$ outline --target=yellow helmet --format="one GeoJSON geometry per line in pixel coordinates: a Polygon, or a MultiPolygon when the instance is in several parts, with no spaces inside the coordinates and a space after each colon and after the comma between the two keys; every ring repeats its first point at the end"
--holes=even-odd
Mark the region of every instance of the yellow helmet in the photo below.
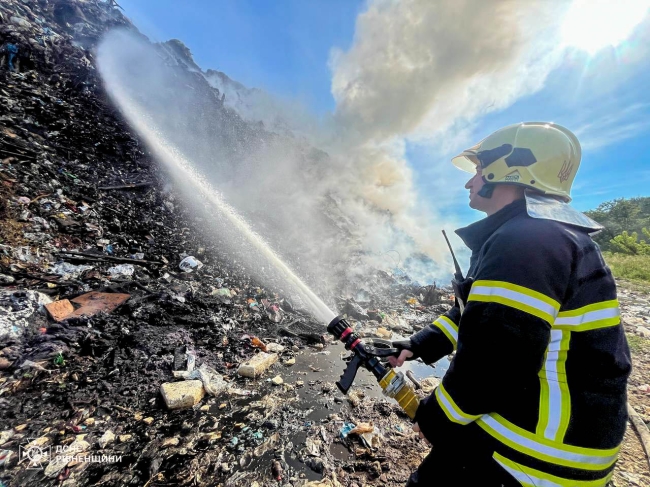
{"type": "Polygon", "coordinates": [[[488,184],[513,184],[527,187],[548,195],[558,196],[566,202],[571,201],[570,190],[581,160],[581,148],[577,137],[569,130],[557,124],[544,122],[523,122],[499,129],[474,146],[464,151],[451,160],[457,167],[468,172],[475,172],[476,166],[480,164],[484,180],[488,184]]]}

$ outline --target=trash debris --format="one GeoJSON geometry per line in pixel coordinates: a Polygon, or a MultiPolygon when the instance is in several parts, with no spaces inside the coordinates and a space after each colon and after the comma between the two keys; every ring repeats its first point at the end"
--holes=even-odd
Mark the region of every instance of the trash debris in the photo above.
{"type": "Polygon", "coordinates": [[[9,441],[15,434],[14,428],[9,430],[7,430],[0,432],[0,446],[3,445],[9,441]]]}
{"type": "Polygon", "coordinates": [[[182,271],[189,273],[193,272],[194,270],[198,270],[203,267],[203,263],[201,262],[193,256],[186,257],[180,262],[179,267],[182,271]]]}
{"type": "Polygon", "coordinates": [[[229,289],[225,288],[219,288],[214,291],[214,294],[221,296],[222,296],[229,298],[233,296],[231,296],[231,292],[229,289]]]}
{"type": "Polygon", "coordinates": [[[11,276],[3,274],[0,274],[0,285],[7,285],[12,284],[15,282],[15,278],[11,276]]]}
{"type": "Polygon", "coordinates": [[[131,264],[118,264],[118,265],[108,268],[107,271],[113,278],[118,277],[129,277],[133,276],[135,271],[135,267],[131,264]]]}
{"type": "Polygon", "coordinates": [[[389,339],[391,338],[393,333],[391,331],[381,327],[380,327],[376,329],[376,335],[382,338],[389,339]]]}
{"type": "MultiPolygon", "coordinates": [[[[179,371],[190,373],[194,370],[195,362],[195,353],[187,348],[187,346],[183,346],[175,349],[174,354],[174,372],[179,371]]],[[[183,374],[178,376],[183,377],[183,374]]]]}
{"type": "Polygon", "coordinates": [[[174,446],[178,446],[181,440],[177,437],[173,437],[171,438],[166,438],[162,441],[161,446],[161,448],[165,448],[174,446]]]}
{"type": "Polygon", "coordinates": [[[358,320],[369,320],[369,317],[365,310],[358,304],[352,300],[347,300],[343,308],[341,309],[341,313],[346,315],[351,318],[358,320]]]}
{"type": "Polygon", "coordinates": [[[268,352],[279,353],[283,352],[286,348],[282,345],[277,343],[270,343],[266,345],[266,351],[268,352]]]}
{"type": "Polygon", "coordinates": [[[45,369],[41,364],[28,360],[26,360],[22,363],[21,368],[32,368],[45,372],[51,372],[51,370],[45,369]]]}
{"type": "Polygon", "coordinates": [[[650,394],[650,385],[648,384],[643,384],[637,387],[637,389],[638,391],[643,393],[650,394]]]}
{"type": "Polygon", "coordinates": [[[280,462],[276,460],[273,460],[271,468],[271,472],[274,479],[279,482],[283,479],[283,471],[282,466],[280,462]]]}
{"type": "Polygon", "coordinates": [[[260,349],[264,352],[268,351],[267,350],[267,346],[258,338],[259,337],[254,336],[250,337],[251,345],[252,346],[260,349]]]}
{"type": "Polygon", "coordinates": [[[54,359],[54,365],[60,366],[64,366],[65,364],[65,360],[62,353],[60,352],[59,352],[54,359]]]}
{"type": "Polygon", "coordinates": [[[319,456],[320,454],[320,448],[321,442],[308,437],[305,441],[306,448],[307,452],[308,455],[315,456],[319,456]]]}
{"type": "Polygon", "coordinates": [[[347,394],[347,398],[351,405],[355,408],[359,406],[361,402],[361,401],[365,396],[365,394],[361,391],[357,389],[354,389],[347,394]]]}
{"type": "Polygon", "coordinates": [[[58,322],[71,318],[80,317],[84,316],[89,317],[101,312],[110,313],[130,298],[129,294],[95,292],[93,291],[69,300],[63,300],[47,304],[45,308],[53,319],[58,322]],[[77,309],[74,309],[73,303],[80,305],[77,309]]]}
{"type": "Polygon", "coordinates": [[[441,381],[439,378],[433,377],[428,377],[419,381],[423,392],[427,394],[431,394],[435,389],[437,387],[440,385],[441,381]]]}
{"type": "Polygon", "coordinates": [[[86,265],[74,265],[67,262],[58,262],[51,269],[52,273],[61,276],[62,279],[67,280],[75,279],[79,278],[82,273],[93,268],[92,266],[86,265]]]}
{"type": "Polygon", "coordinates": [[[339,433],[341,438],[345,438],[353,431],[356,426],[355,424],[351,423],[344,423],[344,424],[341,428],[339,433]]]}
{"type": "Polygon", "coordinates": [[[15,459],[17,456],[17,454],[11,450],[8,450],[0,449],[0,466],[4,466],[9,464],[12,459],[12,455],[15,459]]]}
{"type": "Polygon", "coordinates": [[[266,308],[266,312],[267,316],[272,322],[276,323],[280,323],[282,320],[282,314],[278,305],[274,303],[275,304],[273,304],[266,308]]]}
{"type": "Polygon", "coordinates": [[[271,379],[270,380],[272,384],[278,386],[283,384],[284,382],[284,381],[281,376],[277,375],[271,379]]]}
{"type": "Polygon", "coordinates": [[[374,426],[370,423],[359,423],[359,424],[355,426],[352,430],[349,431],[349,434],[359,434],[359,435],[372,432],[374,430],[374,426]]]}
{"type": "Polygon", "coordinates": [[[188,379],[198,379],[202,382],[205,392],[213,396],[218,395],[224,392],[229,388],[229,384],[225,381],[222,376],[211,367],[203,363],[199,368],[189,373],[188,379]]]}
{"type": "Polygon", "coordinates": [[[260,352],[249,360],[238,367],[238,374],[244,377],[255,378],[260,376],[272,365],[278,360],[278,355],[275,353],[260,352]]]}
{"type": "Polygon", "coordinates": [[[35,318],[39,315],[44,315],[46,311],[44,305],[48,304],[52,301],[48,296],[39,292],[31,291],[0,291],[0,340],[17,339],[21,336],[28,327],[30,323],[35,324],[39,321],[35,318]]]}

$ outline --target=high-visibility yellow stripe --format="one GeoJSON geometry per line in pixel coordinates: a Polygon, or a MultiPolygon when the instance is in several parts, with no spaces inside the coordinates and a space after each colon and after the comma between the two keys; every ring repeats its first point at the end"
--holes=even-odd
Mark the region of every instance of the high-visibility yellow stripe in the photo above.
{"type": "MultiPolygon", "coordinates": [[[[540,389],[539,412],[538,422],[536,431],[537,435],[543,436],[543,434],[548,424],[549,416],[549,395],[550,397],[549,385],[545,377],[544,367],[539,373],[540,381],[540,389]]],[[[548,349],[547,349],[544,356],[544,365],[548,359],[548,349]]]]}
{"type": "Polygon", "coordinates": [[[444,387],[442,383],[435,389],[435,395],[438,403],[449,420],[456,423],[465,425],[470,423],[481,417],[480,415],[471,415],[462,411],[451,397],[444,387]]]}
{"type": "Polygon", "coordinates": [[[588,305],[578,309],[559,312],[553,326],[554,328],[563,329],[574,331],[585,331],[618,325],[620,322],[620,313],[618,300],[610,300],[588,305]]]}
{"type": "Polygon", "coordinates": [[[538,317],[546,321],[550,324],[553,324],[560,308],[560,303],[549,297],[536,291],[517,285],[502,281],[479,280],[474,282],[471,289],[468,301],[493,302],[503,304],[538,317]]]}
{"type": "Polygon", "coordinates": [[[497,440],[515,450],[537,459],[558,465],[593,471],[605,470],[616,462],[620,447],[609,449],[598,449],[579,447],[565,444],[548,439],[525,430],[508,421],[496,413],[492,413],[483,416],[475,422],[497,440]]]}
{"type": "Polygon", "coordinates": [[[544,364],[539,373],[540,381],[540,401],[539,418],[536,433],[554,441],[562,442],[568,428],[571,411],[571,400],[566,377],[566,362],[570,340],[570,332],[565,330],[558,330],[552,329],[551,338],[545,354],[544,364]]]}
{"type": "Polygon", "coordinates": [[[445,316],[441,316],[433,322],[433,325],[440,329],[447,337],[453,346],[455,351],[457,347],[458,331],[458,326],[451,320],[445,316]]]}
{"type": "Polygon", "coordinates": [[[502,466],[507,471],[524,487],[605,487],[613,475],[613,471],[601,479],[585,481],[564,478],[552,475],[517,463],[496,452],[493,455],[494,460],[502,466]]]}

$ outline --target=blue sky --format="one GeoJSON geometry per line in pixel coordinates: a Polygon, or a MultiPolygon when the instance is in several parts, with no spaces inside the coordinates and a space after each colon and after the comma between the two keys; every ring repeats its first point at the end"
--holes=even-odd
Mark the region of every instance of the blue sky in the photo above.
{"type": "MultiPolygon", "coordinates": [[[[126,14],[142,32],[156,42],[178,37],[190,48],[197,63],[204,69],[217,69],[247,86],[262,88],[270,93],[299,100],[317,116],[322,117],[336,109],[331,92],[331,73],[328,63],[332,47],[347,50],[353,41],[357,16],[365,7],[365,2],[354,0],[217,1],[213,0],[121,0],[126,14]]],[[[650,129],[650,54],[635,56],[641,48],[633,35],[631,40],[615,49],[608,47],[591,56],[579,50],[568,51],[558,67],[551,73],[540,91],[517,100],[505,110],[488,114],[474,123],[474,143],[501,126],[525,120],[545,120],[557,122],[577,132],[583,145],[583,160],[573,191],[574,205],[581,210],[595,208],[599,203],[618,197],[650,196],[650,156],[644,146],[650,129]]],[[[416,183],[424,201],[459,215],[459,221],[466,223],[482,216],[466,208],[466,195],[441,203],[431,168],[432,164],[447,164],[449,153],[433,153],[426,145],[407,143],[408,159],[416,174],[416,183]]],[[[462,185],[467,177],[460,172],[452,177],[452,183],[462,185]]]]}
{"type": "Polygon", "coordinates": [[[262,88],[273,94],[299,99],[318,114],[334,110],[335,104],[330,92],[330,75],[328,60],[330,49],[335,46],[345,48],[352,42],[357,14],[363,6],[363,2],[356,0],[321,0],[313,1],[291,0],[276,1],[248,0],[227,1],[217,0],[194,0],[181,2],[174,0],[127,0],[119,2],[132,22],[153,41],[163,41],[173,38],[181,39],[190,49],[197,64],[203,69],[216,69],[249,87],[262,88]]]}

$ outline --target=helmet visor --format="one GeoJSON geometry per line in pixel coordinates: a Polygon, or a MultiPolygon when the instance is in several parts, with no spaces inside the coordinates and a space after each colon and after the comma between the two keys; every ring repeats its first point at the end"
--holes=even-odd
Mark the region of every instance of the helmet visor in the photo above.
{"type": "Polygon", "coordinates": [[[479,161],[476,155],[476,151],[469,149],[456,156],[452,158],[452,163],[458,168],[466,172],[471,173],[475,173],[478,165],[479,161]]]}

